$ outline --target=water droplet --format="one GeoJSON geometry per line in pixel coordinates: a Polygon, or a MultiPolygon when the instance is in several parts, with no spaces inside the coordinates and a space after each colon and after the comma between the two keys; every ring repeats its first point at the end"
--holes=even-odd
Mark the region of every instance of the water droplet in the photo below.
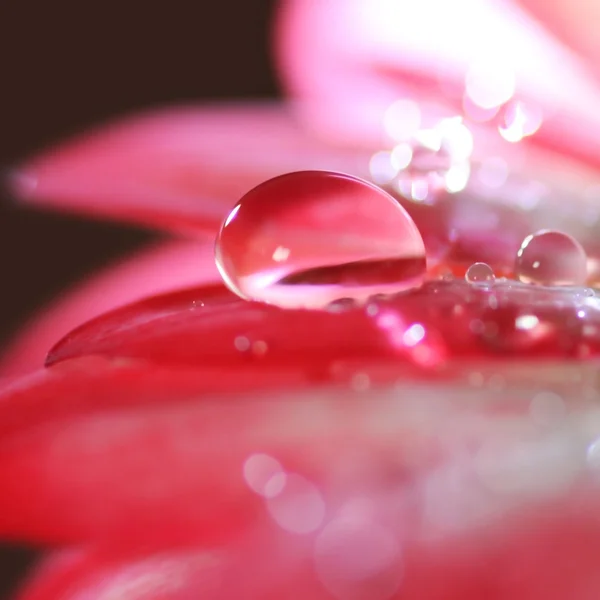
{"type": "Polygon", "coordinates": [[[466,281],[472,284],[485,285],[491,284],[496,280],[492,268],[486,263],[478,262],[471,265],[467,270],[465,276],[466,281]]]}
{"type": "Polygon", "coordinates": [[[217,266],[227,286],[241,297],[287,307],[322,308],[337,300],[347,298],[362,301],[378,293],[393,293],[419,286],[423,281],[426,267],[425,248],[419,231],[405,210],[388,194],[371,184],[348,175],[322,171],[309,171],[288,174],[267,181],[248,192],[232,210],[219,233],[215,250],[217,266]]]}
{"type": "Polygon", "coordinates": [[[544,285],[580,285],[585,283],[587,276],[587,257],[584,249],[574,238],[562,232],[549,230],[542,230],[534,234],[527,236],[522,243],[517,255],[515,266],[515,273],[518,279],[523,282],[544,285]]]}

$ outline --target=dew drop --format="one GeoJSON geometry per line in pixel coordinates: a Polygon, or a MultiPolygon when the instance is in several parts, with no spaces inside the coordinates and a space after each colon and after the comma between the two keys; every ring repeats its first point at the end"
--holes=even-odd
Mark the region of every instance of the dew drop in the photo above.
{"type": "Polygon", "coordinates": [[[478,262],[471,265],[467,270],[465,276],[466,281],[472,284],[487,285],[491,284],[496,280],[492,268],[486,263],[478,262]]]}
{"type": "Polygon", "coordinates": [[[515,268],[515,274],[520,281],[527,283],[558,286],[563,285],[581,285],[585,283],[587,276],[587,259],[585,251],[578,241],[567,234],[558,231],[542,230],[526,237],[517,253],[515,268]]]}
{"type": "Polygon", "coordinates": [[[218,235],[215,252],[217,266],[227,286],[242,298],[261,301],[288,308],[322,308],[342,299],[363,301],[376,294],[389,294],[417,287],[423,282],[426,266],[425,248],[419,231],[407,212],[387,193],[371,184],[348,175],[323,171],[308,171],[288,174],[267,181],[248,192],[230,212],[218,235]]]}

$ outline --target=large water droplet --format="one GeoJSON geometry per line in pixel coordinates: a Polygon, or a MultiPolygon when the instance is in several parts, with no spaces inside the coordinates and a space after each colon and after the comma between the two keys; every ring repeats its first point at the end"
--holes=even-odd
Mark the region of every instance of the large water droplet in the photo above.
{"type": "Polygon", "coordinates": [[[558,231],[542,230],[526,237],[517,253],[515,268],[515,274],[522,282],[546,285],[581,285],[585,283],[587,276],[587,259],[585,251],[578,241],[567,234],[558,231]]]}
{"type": "Polygon", "coordinates": [[[216,262],[223,279],[229,288],[243,298],[262,301],[285,307],[322,308],[339,299],[365,300],[377,293],[393,293],[418,286],[422,283],[426,267],[425,248],[419,231],[407,213],[390,195],[369,183],[347,175],[322,171],[308,171],[288,174],[267,181],[248,192],[232,210],[223,225],[216,242],[216,262]]]}

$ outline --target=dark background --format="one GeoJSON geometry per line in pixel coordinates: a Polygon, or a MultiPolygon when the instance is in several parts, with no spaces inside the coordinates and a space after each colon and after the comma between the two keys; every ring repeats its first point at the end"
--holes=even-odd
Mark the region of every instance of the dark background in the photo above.
{"type": "MultiPolygon", "coordinates": [[[[0,171],[4,172],[21,160],[59,140],[98,123],[148,107],[207,100],[274,97],[278,91],[269,56],[269,22],[275,2],[271,0],[253,0],[174,2],[136,2],[129,0],[95,2],[46,0],[0,0],[0,171]]],[[[150,240],[149,233],[127,227],[88,221],[62,215],[24,210],[12,205],[5,189],[0,192],[0,260],[2,288],[0,298],[0,345],[4,344],[34,310],[86,273],[150,240]]],[[[0,598],[7,598],[35,555],[30,549],[0,545],[0,598]]]]}

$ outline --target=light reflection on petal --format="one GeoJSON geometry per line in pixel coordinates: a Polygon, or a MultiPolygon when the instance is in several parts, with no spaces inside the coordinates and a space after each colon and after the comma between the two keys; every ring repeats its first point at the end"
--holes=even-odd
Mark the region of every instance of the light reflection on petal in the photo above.
{"type": "Polygon", "coordinates": [[[316,485],[300,475],[291,473],[286,476],[284,485],[279,493],[268,499],[267,504],[269,513],[275,522],[283,529],[291,533],[306,534],[316,531],[321,525],[325,516],[326,507],[324,499],[316,485]]]}
{"type": "Polygon", "coordinates": [[[466,92],[475,105],[484,109],[494,109],[511,99],[515,91],[516,82],[514,70],[507,62],[502,48],[502,55],[481,58],[472,63],[466,75],[465,84],[466,92]]]}
{"type": "Polygon", "coordinates": [[[513,143],[521,141],[525,137],[534,134],[540,127],[542,123],[542,115],[541,110],[532,105],[528,105],[521,101],[517,101],[508,105],[505,109],[504,114],[504,125],[500,125],[498,129],[500,134],[505,140],[513,143]]]}

